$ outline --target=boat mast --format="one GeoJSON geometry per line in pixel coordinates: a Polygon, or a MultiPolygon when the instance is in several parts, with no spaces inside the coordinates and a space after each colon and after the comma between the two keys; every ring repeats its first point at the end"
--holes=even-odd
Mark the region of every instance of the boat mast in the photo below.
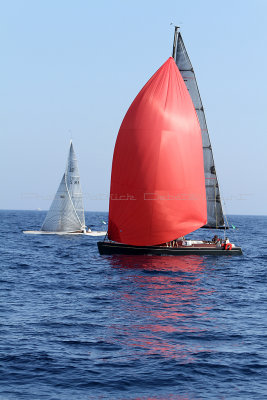
{"type": "Polygon", "coordinates": [[[176,62],[177,46],[179,31],[180,26],[179,28],[179,26],[175,26],[174,37],[173,46],[173,50],[172,57],[173,57],[175,62],[176,62]]]}

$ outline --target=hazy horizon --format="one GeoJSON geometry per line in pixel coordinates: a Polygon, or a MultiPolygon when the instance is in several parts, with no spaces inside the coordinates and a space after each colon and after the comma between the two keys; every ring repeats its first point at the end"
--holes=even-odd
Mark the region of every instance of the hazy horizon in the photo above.
{"type": "MultiPolygon", "coordinates": [[[[2,208],[4,209],[0,209],[0,211],[26,211],[43,212],[48,212],[48,209],[11,209],[5,208],[7,209],[2,208]]],[[[260,217],[267,217],[267,215],[265,214],[226,214],[226,216],[248,216],[255,217],[253,216],[260,217]]],[[[99,211],[86,210],[85,208],[84,212],[87,213],[108,213],[108,210],[97,210],[99,211]]]]}

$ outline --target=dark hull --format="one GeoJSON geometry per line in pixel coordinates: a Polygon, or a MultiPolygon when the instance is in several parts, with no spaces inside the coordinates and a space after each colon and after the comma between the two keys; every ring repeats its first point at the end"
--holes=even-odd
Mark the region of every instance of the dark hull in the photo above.
{"type": "Polygon", "coordinates": [[[209,245],[200,247],[193,246],[173,248],[169,247],[159,246],[135,246],[118,243],[110,242],[97,242],[99,253],[102,255],[123,254],[132,255],[172,255],[174,256],[193,255],[241,255],[242,251],[240,247],[234,247],[230,250],[226,250],[222,248],[218,248],[210,246],[209,245]]]}
{"type": "Polygon", "coordinates": [[[219,229],[223,230],[228,229],[230,228],[227,226],[222,226],[214,227],[207,225],[205,225],[200,228],[202,229],[219,229]]]}

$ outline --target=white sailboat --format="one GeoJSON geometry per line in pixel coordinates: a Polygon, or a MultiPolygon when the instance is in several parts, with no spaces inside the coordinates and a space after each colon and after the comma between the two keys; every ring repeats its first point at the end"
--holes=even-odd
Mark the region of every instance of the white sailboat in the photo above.
{"type": "Polygon", "coordinates": [[[73,147],[72,140],[70,146],[66,169],[64,173],[58,189],[49,210],[43,223],[40,231],[25,231],[22,233],[33,234],[56,234],[60,235],[71,234],[84,234],[92,236],[103,236],[107,233],[103,231],[92,231],[86,228],[85,221],[83,199],[77,160],[73,147]]]}

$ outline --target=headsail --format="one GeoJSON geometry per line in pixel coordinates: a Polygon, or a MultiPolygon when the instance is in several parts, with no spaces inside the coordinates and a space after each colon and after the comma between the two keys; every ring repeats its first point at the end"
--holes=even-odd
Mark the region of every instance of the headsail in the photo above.
{"type": "Polygon", "coordinates": [[[85,223],[83,201],[76,155],[75,155],[72,142],[71,142],[67,164],[66,169],[56,194],[42,226],[41,231],[58,232],[71,232],[81,230],[85,228],[85,223]]]}
{"type": "Polygon", "coordinates": [[[179,71],[171,56],[152,77],[143,88],[132,103],[125,116],[119,131],[114,151],[111,180],[108,235],[109,239],[131,245],[154,245],[171,241],[203,226],[207,220],[205,184],[202,144],[200,127],[192,101],[179,71]]]}
{"type": "Polygon", "coordinates": [[[213,156],[204,110],[199,92],[195,75],[193,68],[185,47],[181,34],[176,26],[175,30],[173,50],[173,57],[180,71],[191,97],[197,113],[201,129],[202,135],[203,150],[204,160],[205,180],[207,203],[207,210],[208,220],[205,227],[216,228],[224,228],[225,224],[218,183],[213,156]]]}

